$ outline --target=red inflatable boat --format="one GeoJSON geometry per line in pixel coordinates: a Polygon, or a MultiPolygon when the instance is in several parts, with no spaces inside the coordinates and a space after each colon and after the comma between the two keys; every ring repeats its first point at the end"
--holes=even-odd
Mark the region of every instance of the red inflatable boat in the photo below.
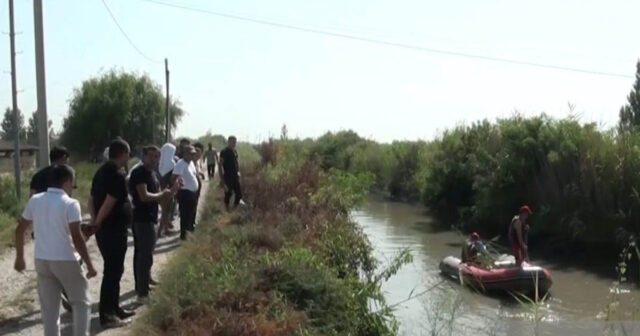
{"type": "Polygon", "coordinates": [[[520,268],[511,261],[496,262],[493,268],[488,269],[477,267],[471,264],[463,263],[456,257],[450,256],[443,259],[440,264],[440,269],[443,274],[460,280],[464,283],[483,292],[500,290],[516,292],[524,294],[535,294],[537,289],[538,295],[542,296],[548,291],[552,284],[551,275],[547,270],[541,267],[531,265],[525,262],[520,268]]]}

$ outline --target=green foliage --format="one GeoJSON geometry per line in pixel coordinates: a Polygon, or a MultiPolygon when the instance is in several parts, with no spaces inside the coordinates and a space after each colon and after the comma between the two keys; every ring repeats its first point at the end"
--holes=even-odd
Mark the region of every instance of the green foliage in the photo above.
{"type": "Polygon", "coordinates": [[[319,138],[312,146],[310,152],[310,157],[317,162],[318,162],[321,168],[327,170],[331,168],[335,168],[347,171],[351,165],[352,152],[346,150],[351,146],[363,141],[354,131],[342,131],[335,134],[335,135],[330,132],[319,138]]]}
{"type": "Polygon", "coordinates": [[[322,186],[312,198],[312,201],[317,202],[339,213],[345,214],[363,201],[368,193],[374,179],[373,175],[369,173],[360,173],[356,175],[334,169],[329,172],[326,184],[322,186]]]}
{"type": "Polygon", "coordinates": [[[424,142],[394,142],[391,147],[391,154],[393,162],[393,168],[391,171],[391,178],[388,187],[390,193],[393,197],[405,200],[414,200],[418,198],[420,192],[416,183],[415,176],[418,171],[420,159],[422,151],[425,146],[424,142]]]}
{"type": "MultiPolygon", "coordinates": [[[[6,108],[4,116],[1,124],[0,137],[4,140],[13,141],[14,137],[15,125],[13,112],[11,108],[6,108]]],[[[24,126],[24,116],[20,110],[18,110],[18,114],[19,136],[21,141],[26,140],[26,130],[24,126]]]]}
{"type": "MultiPolygon", "coordinates": [[[[38,121],[37,116],[38,118],[37,112],[33,112],[32,116],[29,118],[27,127],[26,132],[26,138],[29,144],[38,146],[38,121]]],[[[48,127],[49,131],[48,131],[50,143],[53,142],[55,135],[52,127],[53,123],[50,119],[48,122],[48,127]]]]}
{"type": "Polygon", "coordinates": [[[628,96],[628,104],[622,107],[619,113],[618,131],[621,133],[630,132],[636,130],[640,125],[640,60],[637,64],[636,79],[633,89],[628,96]]]}
{"type": "MultiPolygon", "coordinates": [[[[104,75],[84,81],[80,88],[76,89],[71,100],[68,114],[64,121],[61,137],[62,143],[74,152],[84,157],[90,157],[101,154],[105,146],[116,136],[120,136],[127,140],[133,148],[153,142],[153,135],[157,141],[164,138],[165,112],[165,99],[159,85],[155,83],[146,75],[140,75],[112,70],[104,75]]],[[[177,102],[172,104],[170,125],[173,129],[184,114],[177,102]]]]}
{"type": "MultiPolygon", "coordinates": [[[[325,172],[298,153],[307,153],[303,146],[293,143],[278,144],[272,143],[261,150],[270,153],[271,160],[260,160],[264,164],[249,166],[243,175],[247,217],[218,215],[219,211],[207,209],[194,239],[184,246],[161,277],[161,285],[152,298],[149,310],[135,329],[136,334],[174,334],[178,332],[197,334],[238,335],[393,335],[396,329],[392,311],[385,304],[380,285],[406,261],[401,260],[392,268],[375,275],[376,262],[371,255],[371,247],[365,236],[349,218],[347,213],[363,200],[374,179],[370,173],[354,174],[333,169],[325,172]],[[371,311],[372,304],[382,309],[371,311]]],[[[220,207],[219,193],[212,187],[207,196],[207,207],[213,209],[220,207]]]]}
{"type": "Polygon", "coordinates": [[[614,243],[616,231],[637,232],[640,201],[634,188],[640,181],[636,172],[640,167],[638,156],[639,137],[633,134],[617,137],[599,132],[594,124],[582,125],[572,119],[556,120],[543,116],[526,119],[518,116],[492,123],[486,121],[444,133],[442,137],[434,142],[435,150],[429,164],[425,166],[422,176],[425,180],[423,194],[425,203],[438,210],[453,211],[464,224],[489,234],[503,234],[511,217],[523,203],[534,207],[536,214],[533,218],[532,230],[534,234],[540,234],[564,241],[569,240],[586,243],[614,243]]]}

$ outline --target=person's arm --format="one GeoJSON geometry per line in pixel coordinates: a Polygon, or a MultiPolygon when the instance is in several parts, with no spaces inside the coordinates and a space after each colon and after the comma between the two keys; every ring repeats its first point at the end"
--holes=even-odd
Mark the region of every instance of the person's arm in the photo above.
{"type": "Polygon", "coordinates": [[[112,196],[108,194],[107,194],[105,199],[98,212],[96,217],[94,217],[93,224],[99,228],[102,224],[103,222],[108,216],[114,207],[117,201],[117,199],[112,196]]]}
{"type": "Polygon", "coordinates": [[[141,201],[146,203],[151,202],[156,202],[160,201],[163,197],[166,197],[166,193],[171,192],[167,189],[157,193],[150,193],[147,189],[147,187],[145,183],[140,183],[136,185],[136,190],[141,201]]]}
{"type": "Polygon", "coordinates": [[[87,209],[88,209],[91,216],[91,218],[95,218],[96,216],[93,200],[93,196],[89,195],[87,202],[87,209]]]}
{"type": "Polygon", "coordinates": [[[526,249],[527,247],[523,240],[523,235],[522,224],[520,220],[517,220],[514,224],[514,229],[516,230],[516,234],[518,241],[519,245],[525,248],[526,249]]]}
{"type": "Polygon", "coordinates": [[[221,181],[222,184],[224,180],[224,173],[225,175],[224,168],[224,158],[222,155],[219,157],[219,161],[218,168],[219,174],[221,181]]]}
{"type": "Polygon", "coordinates": [[[86,265],[88,271],[86,275],[87,278],[91,278],[97,275],[97,272],[94,267],[91,259],[89,255],[85,241],[85,238],[81,231],[80,221],[69,224],[70,233],[71,233],[73,243],[76,250],[86,265]]]}
{"type": "Polygon", "coordinates": [[[15,232],[16,257],[15,259],[14,268],[16,271],[21,272],[26,268],[24,257],[24,238],[26,230],[31,226],[32,222],[28,220],[23,217],[21,217],[18,225],[15,232]]]}

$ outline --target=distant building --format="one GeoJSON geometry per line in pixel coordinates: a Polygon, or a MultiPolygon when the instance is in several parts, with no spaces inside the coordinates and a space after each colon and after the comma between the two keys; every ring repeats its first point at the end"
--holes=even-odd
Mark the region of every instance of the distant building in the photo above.
{"type": "MultiPolygon", "coordinates": [[[[13,142],[2,140],[0,140],[0,173],[13,172],[14,164],[13,158],[14,150],[14,146],[13,142]]],[[[38,147],[20,143],[20,159],[21,169],[22,171],[33,169],[36,167],[36,160],[38,147]]]]}

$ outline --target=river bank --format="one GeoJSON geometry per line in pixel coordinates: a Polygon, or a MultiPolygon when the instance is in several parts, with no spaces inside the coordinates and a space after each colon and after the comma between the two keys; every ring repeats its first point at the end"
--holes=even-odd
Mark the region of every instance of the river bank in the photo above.
{"type": "Polygon", "coordinates": [[[237,335],[394,335],[396,324],[379,287],[407,259],[398,260],[395,267],[378,269],[366,237],[349,218],[349,211],[363,200],[370,185],[370,178],[336,171],[326,174],[310,162],[288,160],[276,162],[268,162],[243,170],[243,190],[246,206],[231,214],[224,213],[219,194],[213,196],[193,238],[178,254],[160,278],[161,284],[152,298],[149,308],[133,328],[133,335],[192,335],[196,334],[237,335]]]}

